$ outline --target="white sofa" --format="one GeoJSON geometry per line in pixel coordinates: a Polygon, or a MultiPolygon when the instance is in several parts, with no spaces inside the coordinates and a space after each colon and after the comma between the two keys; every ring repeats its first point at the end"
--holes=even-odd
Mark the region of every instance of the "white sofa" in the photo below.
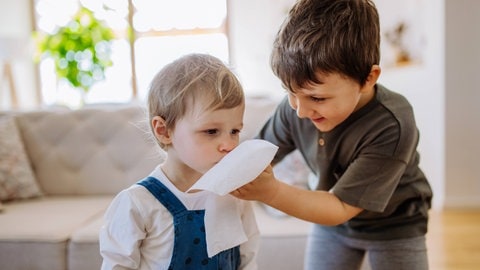
{"type": "MultiPolygon", "coordinates": [[[[98,245],[98,233],[102,223],[103,213],[116,193],[146,176],[163,158],[158,148],[150,139],[147,131],[144,111],[141,106],[129,104],[87,107],[79,110],[59,109],[49,109],[25,112],[0,112],[0,151],[0,188],[9,199],[0,202],[0,269],[5,270],[86,270],[99,269],[101,262],[98,245]],[[14,187],[20,190],[5,194],[6,187],[17,180],[25,182],[14,187]],[[8,144],[15,140],[16,131],[22,147],[14,150],[8,144]],[[17,131],[4,124],[12,119],[16,125],[17,131]],[[23,156],[23,168],[13,168],[21,165],[23,156]]],[[[311,224],[289,217],[276,217],[255,202],[257,219],[262,235],[258,261],[259,269],[295,270],[303,268],[303,258],[306,236],[311,224]]],[[[253,136],[273,110],[277,102],[266,99],[247,99],[245,122],[242,140],[253,136]]]]}

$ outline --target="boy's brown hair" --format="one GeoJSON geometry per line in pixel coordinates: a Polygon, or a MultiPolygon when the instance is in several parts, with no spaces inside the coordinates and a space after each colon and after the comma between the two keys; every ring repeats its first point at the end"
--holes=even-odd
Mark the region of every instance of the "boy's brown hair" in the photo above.
{"type": "Polygon", "coordinates": [[[309,83],[320,83],[317,74],[339,73],[354,80],[363,86],[374,64],[379,64],[380,58],[380,29],[378,12],[373,2],[369,0],[299,0],[292,8],[277,35],[271,57],[271,66],[276,76],[280,78],[286,89],[294,92],[297,87],[304,87],[309,83]]]}

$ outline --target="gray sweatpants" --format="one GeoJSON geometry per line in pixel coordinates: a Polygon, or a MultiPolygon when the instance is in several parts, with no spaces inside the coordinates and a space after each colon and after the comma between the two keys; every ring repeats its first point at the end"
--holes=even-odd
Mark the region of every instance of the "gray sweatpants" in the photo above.
{"type": "Polygon", "coordinates": [[[376,241],[356,239],[346,237],[326,229],[320,225],[314,225],[308,239],[306,256],[305,261],[305,270],[353,270],[360,269],[366,253],[368,261],[372,270],[428,270],[428,260],[425,236],[404,239],[383,241],[376,241]]]}

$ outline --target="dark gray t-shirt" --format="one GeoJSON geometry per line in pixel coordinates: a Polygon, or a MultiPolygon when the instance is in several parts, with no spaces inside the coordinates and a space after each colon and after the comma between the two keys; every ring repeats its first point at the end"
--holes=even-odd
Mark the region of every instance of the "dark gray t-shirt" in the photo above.
{"type": "Polygon", "coordinates": [[[274,162],[278,162],[290,152],[298,148],[310,168],[319,178],[318,190],[330,190],[343,201],[366,210],[344,224],[331,228],[347,236],[372,240],[382,240],[397,239],[424,235],[427,230],[428,213],[431,203],[432,193],[429,183],[418,165],[419,161],[417,146],[419,138],[412,107],[404,97],[387,89],[377,83],[375,98],[363,107],[351,115],[342,123],[329,132],[321,132],[307,119],[300,119],[289,105],[287,97],[283,100],[272,117],[267,122],[257,136],[280,146],[274,162]]]}

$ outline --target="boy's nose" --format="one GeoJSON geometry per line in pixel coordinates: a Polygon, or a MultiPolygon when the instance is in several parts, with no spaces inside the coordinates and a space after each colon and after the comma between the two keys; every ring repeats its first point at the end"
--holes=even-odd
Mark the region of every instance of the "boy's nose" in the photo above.
{"type": "Polygon", "coordinates": [[[310,111],[306,105],[305,107],[305,104],[300,103],[302,102],[297,101],[296,104],[295,108],[297,116],[300,118],[308,118],[309,116],[309,111],[310,111]]]}
{"type": "Polygon", "coordinates": [[[291,108],[295,110],[298,117],[301,118],[306,118],[308,117],[307,112],[308,114],[308,110],[305,106],[305,104],[302,104],[298,98],[291,96],[289,96],[289,103],[291,107],[291,108]]]}

